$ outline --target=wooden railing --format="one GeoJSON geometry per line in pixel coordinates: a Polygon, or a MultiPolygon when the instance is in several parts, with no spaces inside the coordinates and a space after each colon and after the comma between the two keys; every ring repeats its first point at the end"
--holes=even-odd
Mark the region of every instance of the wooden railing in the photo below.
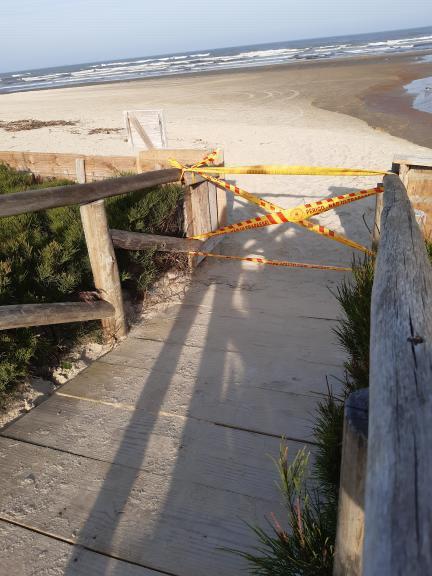
{"type": "Polygon", "coordinates": [[[367,391],[355,394],[346,404],[336,555],[334,575],[392,576],[397,575],[421,576],[432,573],[432,271],[422,235],[404,185],[397,175],[384,176],[384,193],[379,240],[372,297],[370,355],[369,410],[367,404],[367,391]],[[368,417],[368,429],[362,423],[368,417]]]}
{"type": "MultiPolygon", "coordinates": [[[[200,150],[152,150],[148,152],[140,152],[135,164],[137,169],[157,167],[157,170],[95,182],[33,190],[0,196],[0,217],[10,216],[64,206],[80,205],[81,218],[96,290],[101,297],[101,301],[13,305],[0,307],[0,330],[5,329],[101,319],[106,340],[121,339],[126,335],[127,329],[119,274],[114,247],[137,250],[154,247],[158,250],[184,252],[190,250],[209,251],[214,244],[214,240],[205,242],[194,240],[128,232],[109,229],[104,202],[104,198],[152,188],[158,185],[180,182],[181,170],[168,167],[168,158],[173,157],[186,164],[191,164],[201,159],[208,152],[200,150]]],[[[226,201],[224,192],[199,176],[185,186],[184,204],[185,234],[191,236],[215,229],[226,224],[226,201]]],[[[39,175],[52,176],[62,171],[59,165],[66,158],[66,170],[75,170],[74,179],[85,180],[85,157],[70,159],[68,155],[14,153],[16,157],[11,163],[15,168],[28,169],[29,162],[33,172],[39,175]],[[38,161],[42,167],[41,173],[37,169],[38,161]],[[56,162],[49,164],[53,155],[56,162]]],[[[10,153],[0,153],[0,159],[6,161],[10,153]]],[[[222,166],[223,158],[221,153],[217,163],[222,166]]],[[[196,258],[191,260],[192,266],[198,262],[196,258]]]]}

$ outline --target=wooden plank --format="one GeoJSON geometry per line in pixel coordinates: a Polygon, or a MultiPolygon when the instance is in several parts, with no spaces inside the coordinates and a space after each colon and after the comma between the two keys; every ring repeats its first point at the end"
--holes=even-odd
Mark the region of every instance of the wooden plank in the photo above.
{"type": "Polygon", "coordinates": [[[228,214],[227,195],[225,190],[217,186],[216,191],[217,199],[218,221],[219,227],[227,226],[228,222],[228,214]]]}
{"type": "MultiPolygon", "coordinates": [[[[218,186],[214,186],[214,193],[216,197],[217,213],[217,228],[222,227],[228,224],[227,194],[226,190],[218,186]]],[[[224,154],[223,150],[219,150],[219,153],[217,161],[217,165],[224,166],[224,154]]]]}
{"type": "Polygon", "coordinates": [[[154,148],[153,144],[151,140],[147,134],[145,130],[138,120],[133,112],[129,112],[128,117],[131,124],[149,151],[154,148]]]}
{"type": "Polygon", "coordinates": [[[57,207],[84,203],[100,199],[154,187],[160,185],[178,181],[181,172],[176,169],[165,169],[156,171],[98,182],[33,190],[4,195],[0,196],[0,216],[9,216],[57,207]]]}
{"type": "MultiPolygon", "coordinates": [[[[274,365],[283,353],[280,348],[259,367],[251,361],[246,367],[241,353],[215,348],[191,347],[148,340],[128,339],[122,345],[86,370],[77,378],[65,385],[64,392],[71,395],[139,407],[154,413],[160,411],[180,416],[187,416],[237,428],[303,441],[312,441],[312,415],[319,399],[315,391],[325,391],[326,382],[322,375],[329,367],[317,361],[305,382],[304,375],[308,360],[296,360],[293,367],[293,356],[279,365],[274,365]],[[243,381],[249,382],[248,386],[243,385],[243,381]]],[[[257,354],[262,354],[262,349],[257,348],[257,354]]]]}
{"type": "Polygon", "coordinates": [[[188,252],[192,250],[201,250],[203,245],[203,241],[197,240],[150,234],[131,232],[120,230],[111,229],[110,231],[113,243],[115,247],[130,250],[142,250],[152,247],[164,252],[188,252]]]}
{"type": "Polygon", "coordinates": [[[420,167],[418,166],[432,167],[432,156],[407,155],[400,155],[396,154],[393,159],[393,163],[402,165],[415,166],[420,167]]]}
{"type": "MultiPolygon", "coordinates": [[[[327,320],[319,322],[316,318],[302,318],[268,313],[264,319],[259,316],[259,329],[255,321],[241,312],[228,308],[224,310],[223,305],[217,306],[217,310],[204,306],[193,307],[181,304],[170,306],[164,313],[160,313],[151,318],[146,318],[143,324],[134,327],[129,334],[129,338],[139,338],[199,348],[204,348],[241,354],[246,341],[265,357],[259,360],[263,370],[256,370],[255,386],[260,383],[259,378],[286,367],[296,358],[306,363],[310,357],[320,365],[327,364],[333,367],[342,366],[345,359],[343,352],[335,351],[332,329],[338,325],[336,321],[327,320]],[[289,349],[285,359],[276,360],[284,349],[289,349]],[[286,327],[288,322],[295,325],[295,330],[288,331],[286,327]],[[277,364],[272,371],[271,365],[273,362],[277,364]]],[[[311,393],[312,386],[305,389],[303,383],[303,393],[311,393]]],[[[227,355],[227,361],[234,364],[235,358],[227,355]]],[[[327,386],[324,378],[323,387],[327,386]]],[[[269,378],[267,386],[271,387],[269,378]]],[[[194,357],[193,350],[190,357],[194,357]]]]}
{"type": "MultiPolygon", "coordinates": [[[[149,472],[157,476],[170,477],[183,484],[197,483],[221,490],[227,490],[255,498],[277,501],[279,497],[274,481],[276,473],[274,462],[269,456],[276,458],[279,452],[279,439],[234,429],[187,417],[183,418],[165,413],[155,414],[145,410],[121,405],[116,409],[110,405],[55,394],[28,414],[11,425],[2,433],[5,437],[26,441],[70,453],[149,472]]],[[[288,442],[290,461],[304,445],[296,442],[288,442]]]]}
{"type": "Polygon", "coordinates": [[[139,151],[138,156],[139,172],[145,172],[154,169],[155,164],[165,168],[170,168],[171,166],[169,162],[170,159],[175,159],[183,165],[191,165],[200,161],[205,155],[209,153],[209,150],[191,149],[154,149],[150,150],[139,151]]]}
{"type": "Polygon", "coordinates": [[[338,510],[337,533],[333,572],[333,576],[362,576],[364,529],[364,500],[367,460],[368,412],[368,389],[363,389],[350,394],[345,403],[342,458],[338,510]]]}
{"type": "Polygon", "coordinates": [[[432,273],[425,246],[405,189],[397,176],[384,176],[384,208],[381,221],[381,233],[372,298],[371,323],[370,396],[368,462],[366,493],[366,516],[364,558],[364,576],[405,574],[420,575],[432,573],[432,496],[431,489],[432,467],[432,273]]]}
{"type": "Polygon", "coordinates": [[[375,206],[374,225],[372,233],[372,248],[375,252],[378,248],[380,234],[381,216],[383,208],[384,202],[382,193],[376,195],[375,200],[375,206]]]}
{"type": "Polygon", "coordinates": [[[131,576],[162,576],[161,573],[112,558],[82,548],[74,546],[67,542],[58,540],[32,530],[0,520],[0,555],[2,563],[2,571],[10,576],[23,576],[48,575],[59,576],[63,574],[70,576],[131,576]]]}
{"type": "Polygon", "coordinates": [[[167,139],[164,118],[162,110],[131,110],[124,112],[124,117],[128,141],[133,148],[138,149],[167,148],[167,139]],[[143,129],[147,135],[147,139],[141,137],[139,129],[135,131],[131,128],[135,126],[135,122],[131,122],[133,117],[138,123],[139,127],[143,129]],[[149,140],[150,145],[147,144],[149,140]]]}
{"type": "MultiPolygon", "coordinates": [[[[30,171],[36,175],[45,178],[66,178],[74,181],[76,177],[76,167],[75,163],[77,154],[58,153],[22,152],[0,151],[0,163],[4,163],[18,170],[23,170],[30,171]]],[[[136,160],[134,156],[91,156],[80,155],[79,157],[84,159],[86,163],[86,180],[89,181],[101,180],[125,173],[130,172],[136,173],[136,160]]]]}
{"type": "Polygon", "coordinates": [[[217,199],[217,188],[213,183],[208,183],[208,202],[209,206],[210,228],[213,231],[219,228],[218,210],[217,199]]]}
{"type": "Polygon", "coordinates": [[[86,182],[85,162],[84,158],[77,158],[75,163],[76,165],[76,181],[81,184],[86,182]]]}
{"type": "Polygon", "coordinates": [[[56,324],[86,321],[111,317],[115,308],[108,302],[103,300],[95,302],[82,302],[37,304],[11,305],[0,307],[0,330],[24,327],[56,324]]]}
{"type": "Polygon", "coordinates": [[[416,212],[417,221],[420,225],[421,230],[426,238],[430,238],[432,234],[432,168],[422,169],[418,169],[410,168],[406,176],[405,183],[410,201],[416,212]]]}
{"type": "Polygon", "coordinates": [[[114,309],[114,313],[111,317],[101,320],[106,340],[117,340],[125,337],[127,333],[127,326],[123,304],[122,291],[116,257],[110,234],[106,212],[103,199],[92,203],[80,206],[80,213],[93,275],[95,287],[106,301],[110,303],[114,309]]]}
{"type": "MultiPolygon", "coordinates": [[[[266,526],[265,514],[272,510],[280,517],[280,506],[278,502],[247,497],[241,494],[220,490],[198,483],[176,481],[175,477],[160,476],[116,464],[110,464],[0,437],[0,455],[3,473],[0,477],[0,517],[6,520],[18,521],[22,525],[72,541],[93,551],[106,554],[178,576],[197,574],[237,576],[245,569],[245,561],[235,555],[222,552],[220,548],[235,547],[243,550],[255,544],[255,536],[246,522],[266,526]]],[[[145,457],[145,447],[140,457],[145,457]]]]}
{"type": "Polygon", "coordinates": [[[212,230],[210,221],[209,198],[209,183],[205,181],[200,184],[192,186],[192,193],[191,197],[192,205],[193,231],[193,235],[196,235],[208,232],[212,230]]]}

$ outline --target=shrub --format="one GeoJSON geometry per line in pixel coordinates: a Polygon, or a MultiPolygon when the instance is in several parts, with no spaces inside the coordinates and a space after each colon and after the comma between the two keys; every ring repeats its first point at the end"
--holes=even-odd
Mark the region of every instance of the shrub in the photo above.
{"type": "MultiPolygon", "coordinates": [[[[81,292],[92,290],[93,282],[78,207],[72,206],[2,218],[0,230],[0,305],[70,301],[79,300],[81,292]]],[[[17,383],[32,372],[46,373],[53,367],[58,365],[63,355],[84,338],[98,338],[98,322],[88,322],[63,325],[11,330],[0,333],[0,406],[6,402],[8,396],[15,388],[17,383]]],[[[111,198],[106,201],[107,212],[110,227],[133,231],[180,235],[182,228],[182,212],[181,208],[182,188],[176,184],[130,194],[111,198]]],[[[160,272],[176,262],[176,258],[157,254],[152,250],[138,252],[118,251],[119,267],[123,285],[135,296],[139,296],[149,288],[160,272]]],[[[31,174],[18,172],[0,164],[0,194],[7,194],[33,188],[73,184],[65,179],[38,183],[31,174]]]]}
{"type": "Polygon", "coordinates": [[[332,520],[327,513],[327,503],[322,499],[318,490],[308,486],[308,466],[309,454],[303,449],[296,456],[292,464],[288,465],[287,456],[288,450],[282,443],[279,459],[277,463],[280,480],[280,487],[287,515],[288,531],[283,527],[274,516],[268,532],[258,527],[252,527],[259,542],[257,552],[253,554],[235,550],[230,550],[246,559],[250,565],[252,573],[261,576],[331,576],[334,551],[334,541],[332,520]]]}

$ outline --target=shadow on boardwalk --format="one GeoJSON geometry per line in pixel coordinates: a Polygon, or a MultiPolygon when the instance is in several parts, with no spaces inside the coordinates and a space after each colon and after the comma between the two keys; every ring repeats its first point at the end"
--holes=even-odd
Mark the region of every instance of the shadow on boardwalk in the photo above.
{"type": "MultiPolygon", "coordinates": [[[[277,493],[261,494],[258,476],[263,473],[271,475],[271,465],[263,471],[246,469],[242,464],[242,445],[252,442],[261,450],[260,437],[271,438],[276,449],[279,436],[285,436],[303,443],[311,441],[310,428],[314,402],[313,393],[324,391],[326,373],[337,370],[337,362],[326,357],[325,335],[331,339],[331,327],[324,313],[329,293],[316,293],[339,280],[328,272],[259,268],[240,268],[237,262],[204,266],[168,327],[150,371],[142,376],[142,388],[118,448],[85,523],[77,537],[77,550],[64,574],[75,576],[81,547],[104,552],[107,572],[111,555],[169,574],[192,576],[200,574],[237,574],[245,565],[235,557],[226,558],[220,548],[240,547],[244,549],[253,544],[253,536],[243,520],[262,522],[264,513],[272,512],[277,493]],[[182,419],[182,432],[175,461],[165,477],[149,476],[148,485],[140,497],[149,501],[148,512],[134,524],[129,524],[124,512],[136,497],[136,484],[149,451],[149,442],[161,416],[167,411],[182,419]],[[146,417],[146,434],[131,448],[130,439],[142,425],[143,411],[146,417]],[[322,337],[310,337],[311,319],[323,320],[322,337]],[[212,434],[215,425],[223,430],[216,445],[212,434]],[[202,428],[203,435],[197,434],[197,422],[212,425],[202,428]],[[295,289],[298,295],[295,299],[286,296],[295,289]],[[126,452],[128,465],[122,465],[126,452]],[[314,348],[321,343],[322,353],[314,348]]],[[[277,226],[249,237],[242,244],[235,238],[225,242],[225,252],[241,254],[251,253],[286,259],[303,254],[303,238],[310,238],[310,251],[321,242],[333,243],[292,226],[285,228],[277,226]]],[[[151,338],[144,325],[141,339],[130,339],[119,347],[135,346],[139,366],[139,346],[144,357],[151,338]]],[[[353,216],[345,208],[341,213],[341,224],[349,236],[353,216]]],[[[332,249],[325,248],[320,254],[332,255],[332,249]]],[[[332,188],[331,195],[341,194],[341,189],[332,188]]],[[[341,254],[341,247],[335,247],[334,253],[341,254]]]]}

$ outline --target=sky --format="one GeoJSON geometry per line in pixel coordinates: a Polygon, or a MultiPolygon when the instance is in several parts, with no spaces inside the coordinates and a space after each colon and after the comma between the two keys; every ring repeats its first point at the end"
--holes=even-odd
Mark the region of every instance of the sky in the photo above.
{"type": "Polygon", "coordinates": [[[195,50],[309,38],[419,27],[432,25],[432,0],[278,0],[218,0],[211,2],[201,0],[0,0],[0,72],[11,71],[195,50]]]}

